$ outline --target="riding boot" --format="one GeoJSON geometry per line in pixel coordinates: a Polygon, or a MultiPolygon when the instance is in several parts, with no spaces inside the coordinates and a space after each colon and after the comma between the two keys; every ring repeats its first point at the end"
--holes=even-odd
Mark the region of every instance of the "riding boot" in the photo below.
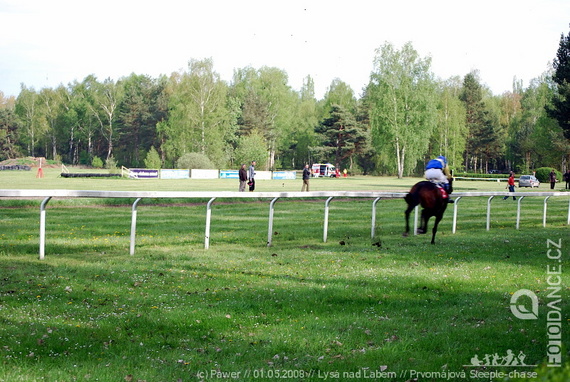
{"type": "Polygon", "coordinates": [[[445,183],[447,184],[444,184],[444,188],[446,191],[448,195],[448,203],[454,203],[454,200],[450,198],[450,187],[449,183],[445,183]]]}

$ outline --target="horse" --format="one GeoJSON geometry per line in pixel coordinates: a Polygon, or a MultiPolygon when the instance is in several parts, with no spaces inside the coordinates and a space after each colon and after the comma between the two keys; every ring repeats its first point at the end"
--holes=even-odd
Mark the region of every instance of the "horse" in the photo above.
{"type": "Polygon", "coordinates": [[[405,197],[408,206],[405,212],[406,227],[403,236],[408,236],[409,230],[409,217],[410,213],[417,205],[421,204],[422,208],[420,229],[416,232],[424,235],[427,231],[427,226],[429,219],[433,216],[436,218],[432,232],[431,244],[435,244],[435,238],[439,222],[440,222],[449,202],[449,195],[452,191],[452,179],[450,179],[446,198],[442,193],[440,187],[429,181],[421,181],[414,185],[405,197]]]}

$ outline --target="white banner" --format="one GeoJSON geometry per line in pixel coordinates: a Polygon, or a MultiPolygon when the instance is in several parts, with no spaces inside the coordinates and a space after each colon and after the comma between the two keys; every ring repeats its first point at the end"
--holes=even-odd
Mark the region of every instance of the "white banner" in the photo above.
{"type": "Polygon", "coordinates": [[[193,179],[218,179],[219,177],[219,170],[199,169],[191,169],[190,172],[190,177],[193,179]]]}

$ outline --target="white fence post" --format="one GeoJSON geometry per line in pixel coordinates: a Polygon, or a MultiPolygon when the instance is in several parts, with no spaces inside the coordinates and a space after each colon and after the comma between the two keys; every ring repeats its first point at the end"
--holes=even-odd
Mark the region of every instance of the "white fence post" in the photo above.
{"type": "Polygon", "coordinates": [[[209,249],[210,232],[211,220],[211,209],[212,203],[216,200],[215,196],[214,198],[211,198],[207,204],[206,226],[205,231],[205,249],[209,249]]]}
{"type": "Polygon", "coordinates": [[[329,208],[330,202],[334,197],[333,198],[332,196],[328,198],[325,203],[324,220],[324,227],[323,238],[323,242],[327,243],[328,229],[328,222],[329,208]]]}
{"type": "Polygon", "coordinates": [[[376,217],[376,208],[377,202],[381,200],[380,196],[373,201],[372,208],[372,213],[371,232],[371,239],[374,239],[375,235],[376,217]]]}
{"type": "Polygon", "coordinates": [[[543,213],[543,227],[546,227],[546,222],[547,204],[548,200],[550,197],[551,196],[547,196],[544,200],[543,213]]]}
{"type": "Polygon", "coordinates": [[[418,222],[419,210],[419,205],[417,205],[414,210],[414,235],[417,235],[418,222]]]}
{"type": "Polygon", "coordinates": [[[524,198],[524,196],[521,196],[517,201],[517,213],[516,224],[516,228],[518,231],[520,224],[521,206],[521,203],[524,198]]]}
{"type": "Polygon", "coordinates": [[[268,227],[268,236],[267,245],[269,248],[272,244],[273,227],[274,209],[275,202],[280,198],[276,197],[271,201],[270,206],[269,218],[268,227]]]}
{"type": "Polygon", "coordinates": [[[452,233],[454,234],[456,233],[457,217],[458,205],[459,201],[461,198],[461,196],[454,198],[453,222],[452,220],[452,233]]]}
{"type": "Polygon", "coordinates": [[[43,260],[45,256],[45,241],[46,219],[46,204],[50,201],[52,197],[51,196],[45,198],[42,202],[40,206],[40,227],[39,250],[39,260],[43,260]]]}
{"type": "Polygon", "coordinates": [[[490,216],[491,206],[491,202],[494,197],[495,196],[490,196],[487,202],[487,213],[486,230],[489,231],[490,229],[490,216]]]}
{"type": "Polygon", "coordinates": [[[143,198],[137,198],[133,204],[132,207],[131,226],[130,247],[130,256],[134,255],[135,251],[136,230],[137,210],[137,206],[140,201],[143,198]]]}

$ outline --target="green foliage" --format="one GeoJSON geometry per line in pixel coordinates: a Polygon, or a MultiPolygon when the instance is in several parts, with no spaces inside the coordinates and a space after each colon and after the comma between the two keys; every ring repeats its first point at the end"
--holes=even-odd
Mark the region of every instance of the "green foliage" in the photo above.
{"type": "Polygon", "coordinates": [[[524,90],[521,82],[514,83],[513,90],[495,97],[481,82],[476,71],[459,78],[436,80],[431,70],[431,57],[421,58],[409,42],[399,50],[388,43],[376,50],[369,84],[359,96],[341,79],[334,79],[321,100],[315,99],[315,83],[311,77],[306,78],[299,93],[290,86],[287,72],[275,67],[237,68],[230,84],[223,81],[215,70],[212,59],[190,60],[187,68],[168,77],[131,74],[116,81],[87,76],[83,80],[37,91],[24,85],[15,101],[0,104],[0,159],[23,156],[60,157],[65,164],[90,164],[93,157],[106,158],[112,155],[118,163],[130,167],[143,165],[145,157],[152,146],[161,153],[162,166],[172,167],[184,153],[198,152],[207,156],[217,169],[250,161],[254,156],[263,168],[301,168],[303,163],[326,159],[332,147],[318,141],[314,128],[329,117],[333,105],[339,105],[354,117],[357,126],[365,137],[363,143],[334,156],[354,172],[359,168],[365,173],[396,174],[400,176],[420,173],[427,158],[442,154],[448,157],[451,168],[479,172],[493,168],[528,173],[531,169],[544,166],[563,168],[570,162],[570,143],[567,126],[570,95],[569,69],[569,36],[562,35],[553,73],[545,72],[524,90]],[[250,145],[250,136],[258,136],[255,148],[250,145]]]}
{"type": "Polygon", "coordinates": [[[488,170],[489,164],[494,163],[494,159],[501,156],[503,148],[503,135],[497,114],[494,109],[494,105],[492,101],[486,101],[477,71],[466,74],[464,79],[462,92],[459,97],[463,101],[466,112],[466,124],[468,131],[465,156],[466,160],[464,164],[466,171],[488,170]]]}
{"type": "Polygon", "coordinates": [[[335,104],[331,106],[326,118],[314,129],[317,134],[321,145],[313,148],[312,149],[317,160],[323,162],[330,162],[335,164],[335,166],[339,166],[347,159],[352,156],[357,154],[359,149],[364,148],[367,136],[364,129],[356,122],[354,115],[343,107],[335,104]]]}
{"type": "Polygon", "coordinates": [[[162,163],[159,155],[154,146],[152,146],[147,154],[145,159],[144,162],[146,168],[149,169],[158,169],[162,168],[162,163]]]}
{"type": "Polygon", "coordinates": [[[203,154],[199,153],[188,153],[183,155],[178,159],[176,163],[176,167],[182,169],[215,169],[216,167],[208,157],[203,154]]]}
{"type": "Polygon", "coordinates": [[[322,109],[323,113],[321,119],[325,119],[328,118],[330,113],[334,106],[340,106],[342,109],[352,113],[356,112],[357,103],[353,89],[351,89],[349,85],[337,78],[331,82],[322,102],[322,109]]]}
{"type": "Polygon", "coordinates": [[[227,142],[231,137],[235,124],[232,120],[231,109],[228,109],[227,85],[220,78],[219,74],[214,71],[212,59],[197,60],[191,59],[188,64],[188,70],[172,76],[170,82],[172,93],[168,101],[169,105],[169,112],[168,121],[160,122],[158,126],[166,141],[163,148],[169,159],[175,159],[188,152],[198,152],[204,154],[220,166],[226,162],[229,156],[227,152],[227,142]]]}
{"type": "Polygon", "coordinates": [[[548,108],[550,116],[556,119],[564,132],[564,136],[568,139],[570,139],[570,32],[567,36],[561,35],[559,46],[556,57],[553,62],[553,67],[555,71],[553,78],[554,81],[557,85],[557,91],[553,99],[553,106],[548,108]]]}
{"type": "Polygon", "coordinates": [[[438,90],[439,95],[437,108],[438,110],[438,122],[430,144],[430,158],[436,157],[440,155],[446,156],[450,168],[456,169],[463,168],[463,154],[465,150],[467,136],[468,132],[466,124],[466,113],[465,108],[458,96],[461,90],[460,78],[453,78],[443,82],[438,90]]]}
{"type": "Polygon", "coordinates": [[[283,70],[272,67],[263,67],[258,70],[249,67],[234,72],[234,82],[232,93],[241,104],[241,112],[238,120],[239,136],[245,136],[255,134],[262,136],[267,153],[263,161],[268,169],[274,169],[276,164],[276,157],[279,153],[277,148],[288,147],[286,139],[290,136],[287,132],[298,128],[294,123],[299,119],[295,118],[299,101],[299,97],[287,83],[287,75],[283,70]]]}
{"type": "Polygon", "coordinates": [[[542,167],[537,169],[536,170],[536,176],[538,180],[542,183],[549,183],[550,181],[550,174],[552,170],[554,170],[556,175],[556,178],[559,182],[562,181],[562,173],[559,171],[550,167],[542,167]]]}
{"type": "Polygon", "coordinates": [[[458,172],[454,172],[453,176],[457,176],[469,178],[476,178],[483,179],[485,178],[490,179],[507,179],[509,176],[509,174],[488,174],[474,173],[458,172]]]}
{"type": "Polygon", "coordinates": [[[21,91],[17,98],[15,110],[21,124],[22,129],[22,133],[20,145],[25,148],[25,153],[29,156],[35,157],[38,144],[42,139],[46,137],[46,132],[48,128],[42,113],[41,100],[38,94],[33,88],[29,89],[23,86],[21,91]]]}
{"type": "Polygon", "coordinates": [[[17,158],[20,154],[20,150],[17,144],[19,140],[19,133],[20,125],[13,109],[4,108],[0,108],[0,161],[7,159],[17,158]]]}
{"type": "Polygon", "coordinates": [[[97,156],[94,156],[91,162],[92,167],[97,168],[103,168],[103,163],[102,159],[97,156]]]}
{"type": "Polygon", "coordinates": [[[90,163],[90,157],[88,152],[84,150],[82,150],[79,155],[79,162],[75,164],[89,165],[90,163]]]}
{"type": "Polygon", "coordinates": [[[238,146],[235,151],[235,157],[234,162],[239,165],[243,163],[248,164],[255,160],[257,163],[258,168],[265,168],[264,163],[266,163],[267,153],[265,142],[262,136],[255,133],[250,135],[240,137],[238,141],[238,146]]]}
{"type": "Polygon", "coordinates": [[[437,102],[436,83],[430,70],[431,58],[421,58],[410,43],[405,44],[401,50],[397,50],[390,44],[386,42],[376,53],[371,81],[367,91],[370,98],[370,120],[373,141],[376,151],[391,159],[388,163],[393,173],[397,173],[398,177],[412,173],[429,148],[430,139],[437,123],[437,102]]]}
{"type": "Polygon", "coordinates": [[[105,168],[111,171],[113,171],[117,170],[118,166],[118,165],[114,157],[112,156],[110,157],[109,157],[105,163],[105,168]]]}
{"type": "Polygon", "coordinates": [[[156,80],[146,75],[139,75],[131,74],[130,76],[122,79],[123,96],[118,107],[119,111],[117,118],[117,123],[121,128],[121,135],[114,148],[114,155],[118,161],[129,167],[140,167],[143,161],[141,157],[158,141],[156,124],[167,117],[167,105],[163,100],[166,83],[160,79],[156,80]]]}

